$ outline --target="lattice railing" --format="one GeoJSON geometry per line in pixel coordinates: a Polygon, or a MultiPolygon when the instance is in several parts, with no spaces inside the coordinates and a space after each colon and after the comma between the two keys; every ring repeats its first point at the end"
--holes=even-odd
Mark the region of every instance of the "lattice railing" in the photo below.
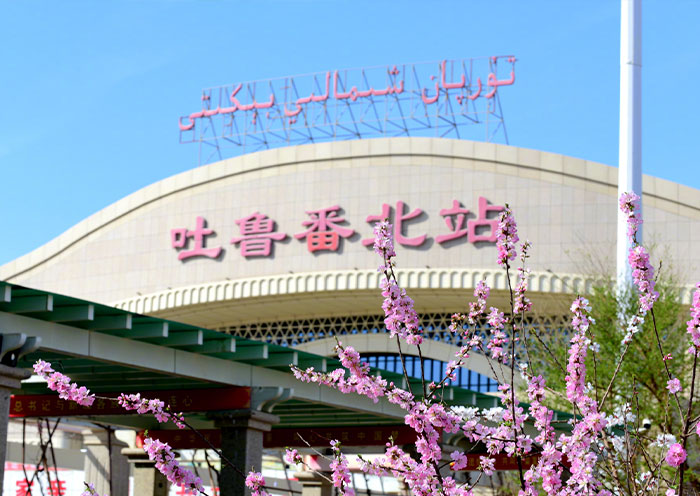
{"type": "MultiPolygon", "coordinates": [[[[352,334],[386,333],[382,314],[370,315],[321,317],[305,319],[259,322],[229,326],[218,330],[245,338],[285,346],[293,347],[300,344],[330,337],[352,334]]],[[[452,313],[422,313],[420,320],[426,338],[457,346],[461,345],[461,338],[448,330],[452,313]]],[[[563,314],[555,315],[532,316],[526,319],[525,325],[546,334],[553,332],[569,332],[570,316],[563,314]]],[[[487,342],[490,336],[489,327],[484,317],[476,329],[487,342]]]]}

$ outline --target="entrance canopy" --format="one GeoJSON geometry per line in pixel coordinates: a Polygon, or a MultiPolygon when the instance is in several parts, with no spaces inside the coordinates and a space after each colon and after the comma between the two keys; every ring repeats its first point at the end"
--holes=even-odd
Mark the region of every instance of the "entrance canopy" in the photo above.
{"type": "MultiPolygon", "coordinates": [[[[342,366],[338,360],[282,346],[255,341],[199,327],[142,315],[87,301],[7,283],[0,283],[0,324],[2,363],[29,369],[38,358],[51,362],[55,368],[99,395],[108,395],[123,392],[143,392],[174,403],[174,409],[184,411],[195,426],[205,429],[214,426],[209,413],[213,410],[245,408],[272,413],[281,418],[277,429],[403,424],[404,411],[384,400],[374,403],[369,399],[298,381],[289,371],[289,364],[328,372],[342,366]]],[[[159,427],[157,422],[148,416],[117,415],[112,409],[97,410],[98,402],[90,409],[56,410],[58,403],[44,383],[29,380],[16,393],[12,405],[11,416],[75,416],[139,429],[159,427]]],[[[499,405],[497,397],[450,386],[444,395],[448,404],[489,408],[499,405]]],[[[405,379],[399,374],[372,369],[388,380],[405,387],[405,379]]],[[[418,391],[420,381],[412,381],[413,390],[418,391]]]]}

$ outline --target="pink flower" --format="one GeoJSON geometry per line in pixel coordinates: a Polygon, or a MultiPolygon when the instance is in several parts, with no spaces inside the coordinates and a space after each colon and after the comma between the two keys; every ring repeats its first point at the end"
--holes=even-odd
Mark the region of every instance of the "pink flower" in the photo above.
{"type": "Polygon", "coordinates": [[[200,492],[204,491],[201,479],[197,477],[191,472],[181,467],[176,459],[175,454],[167,443],[163,443],[158,440],[147,437],[144,441],[143,448],[148,455],[150,460],[154,461],[157,469],[172,483],[184,489],[200,492]]]}
{"type": "Polygon", "coordinates": [[[630,249],[628,260],[632,270],[633,281],[639,292],[639,303],[643,313],[650,311],[654,304],[658,300],[659,292],[655,291],[654,270],[649,261],[649,255],[644,247],[640,245],[636,245],[630,249]]]}
{"type": "Polygon", "coordinates": [[[287,448],[285,452],[284,459],[287,463],[292,464],[299,464],[304,463],[301,456],[296,449],[287,448]]]}
{"type": "Polygon", "coordinates": [[[390,270],[393,265],[392,257],[396,256],[393,246],[391,225],[385,221],[375,224],[375,242],[374,251],[383,257],[383,263],[379,267],[379,272],[384,272],[385,276],[381,282],[382,295],[385,299],[382,305],[385,315],[384,323],[391,337],[397,335],[411,345],[419,345],[423,342],[422,332],[420,328],[418,316],[414,308],[414,301],[406,293],[405,289],[400,288],[394,278],[390,276],[390,270]]]}
{"type": "Polygon", "coordinates": [[[693,300],[690,313],[691,319],[687,323],[687,331],[690,336],[692,346],[689,351],[695,354],[697,354],[700,349],[700,283],[696,283],[696,290],[693,295],[693,300]]]}
{"type": "Polygon", "coordinates": [[[471,325],[476,325],[478,317],[485,313],[486,305],[486,301],[490,294],[490,289],[486,283],[482,280],[478,282],[474,291],[474,295],[478,301],[470,303],[470,309],[468,317],[468,320],[471,325]]]}
{"type": "Polygon", "coordinates": [[[245,485],[250,489],[253,496],[266,496],[268,493],[263,489],[265,485],[265,480],[261,473],[251,471],[247,476],[245,480],[245,485]]]}
{"type": "MultiPolygon", "coordinates": [[[[86,489],[82,492],[80,496],[100,496],[96,491],[94,485],[95,484],[84,482],[86,489]]],[[[104,496],[109,496],[105,494],[104,496]]]]}
{"type": "Polygon", "coordinates": [[[347,394],[353,392],[371,399],[376,403],[380,397],[386,396],[389,402],[408,410],[414,403],[413,395],[409,392],[399,388],[393,383],[389,383],[380,376],[369,375],[369,366],[365,363],[361,363],[359,354],[352,347],[343,347],[341,342],[335,348],[343,364],[351,374],[349,378],[345,378],[345,369],[339,368],[327,373],[316,372],[313,367],[303,370],[291,365],[291,370],[296,378],[304,382],[328,386],[347,394]]]}
{"type": "Polygon", "coordinates": [[[396,256],[393,243],[392,225],[385,220],[376,223],[374,227],[375,240],[374,243],[374,251],[381,256],[388,259],[396,256]]]}
{"type": "Polygon", "coordinates": [[[33,365],[34,372],[38,375],[44,378],[54,372],[50,363],[49,363],[40,359],[33,365]]]}
{"type": "Polygon", "coordinates": [[[586,378],[586,369],[585,362],[589,341],[586,334],[592,320],[589,314],[591,309],[588,302],[585,298],[577,297],[572,304],[571,309],[573,313],[572,324],[575,332],[571,340],[571,345],[568,352],[569,358],[567,367],[566,386],[567,398],[581,409],[584,414],[588,412],[585,406],[588,399],[584,393],[586,378]]]}
{"type": "Polygon", "coordinates": [[[453,461],[451,465],[452,470],[457,471],[461,470],[467,467],[468,463],[468,459],[467,455],[460,451],[453,451],[450,455],[453,461]]]}
{"type": "Polygon", "coordinates": [[[171,420],[178,428],[183,429],[185,428],[184,418],[181,413],[169,413],[170,407],[165,405],[164,402],[158,399],[151,399],[141,398],[140,394],[127,394],[121,393],[118,398],[118,404],[127,410],[135,410],[141,415],[149,413],[153,414],[160,423],[165,423],[171,420]]]}
{"type": "Polygon", "coordinates": [[[480,464],[479,468],[485,473],[483,474],[490,476],[495,469],[495,459],[484,456],[480,456],[480,464]]]}
{"type": "Polygon", "coordinates": [[[665,459],[668,464],[673,467],[678,467],[685,461],[687,456],[686,452],[683,448],[680,443],[674,443],[669,449],[666,455],[665,459]]]}
{"type": "Polygon", "coordinates": [[[667,388],[671,394],[674,394],[678,392],[682,389],[680,381],[678,378],[674,378],[667,381],[667,388]]]}
{"type": "Polygon", "coordinates": [[[527,290],[530,274],[530,270],[519,266],[518,271],[518,277],[519,279],[515,289],[514,312],[518,314],[526,312],[530,310],[532,306],[531,300],[525,295],[527,290]]]}
{"type": "Polygon", "coordinates": [[[70,378],[62,373],[56,372],[52,369],[51,364],[42,360],[38,360],[33,366],[35,373],[47,381],[48,388],[59,393],[59,397],[62,399],[73,401],[83,406],[91,406],[95,399],[95,395],[90,393],[88,389],[84,387],[80,387],[76,384],[71,382],[70,378]]]}
{"type": "Polygon", "coordinates": [[[641,217],[635,213],[639,208],[639,197],[632,193],[623,193],[620,198],[620,209],[627,216],[628,232],[628,238],[635,245],[629,250],[628,259],[632,271],[633,281],[639,292],[639,303],[642,316],[649,312],[660,295],[654,290],[655,285],[654,278],[654,271],[649,261],[649,256],[645,248],[636,242],[636,234],[642,222],[641,217]]]}
{"type": "Polygon", "coordinates": [[[620,209],[627,217],[628,231],[627,230],[628,239],[632,242],[636,244],[636,234],[639,228],[642,223],[642,219],[635,214],[635,211],[639,209],[639,196],[633,193],[623,193],[621,196],[619,201],[620,209]]]}
{"type": "Polygon", "coordinates": [[[405,339],[408,344],[419,345],[423,340],[419,324],[418,316],[414,308],[414,302],[406,293],[405,289],[400,288],[394,280],[385,278],[381,281],[382,296],[385,298],[382,306],[385,314],[384,324],[392,337],[398,334],[401,338],[405,339]]]}
{"type": "Polygon", "coordinates": [[[509,261],[513,260],[517,257],[516,244],[519,240],[517,233],[517,226],[515,220],[507,204],[505,208],[501,213],[498,226],[496,231],[497,247],[497,260],[498,264],[505,267],[509,261]]]}
{"type": "Polygon", "coordinates": [[[351,484],[351,477],[348,465],[347,458],[340,452],[340,443],[336,440],[332,440],[330,443],[333,453],[333,460],[330,465],[332,476],[333,485],[337,488],[339,495],[354,496],[354,490],[348,486],[351,484]]]}
{"type": "Polygon", "coordinates": [[[508,342],[507,336],[504,332],[505,324],[507,320],[505,317],[503,312],[499,312],[497,308],[491,306],[488,316],[488,323],[491,327],[492,336],[487,345],[493,359],[498,361],[502,361],[506,358],[503,352],[508,342]]]}

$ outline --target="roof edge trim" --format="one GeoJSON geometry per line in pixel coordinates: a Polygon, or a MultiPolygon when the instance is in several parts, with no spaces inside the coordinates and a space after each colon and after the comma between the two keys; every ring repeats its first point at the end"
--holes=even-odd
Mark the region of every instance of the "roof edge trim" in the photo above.
{"type": "MultiPolygon", "coordinates": [[[[332,291],[378,290],[383,275],[376,270],[362,270],[324,271],[273,275],[218,281],[180,287],[138,296],[113,303],[115,307],[133,312],[149,313],[197,305],[252,298],[332,291]]],[[[493,290],[508,290],[505,272],[498,269],[442,268],[404,268],[396,270],[400,286],[409,289],[473,289],[479,281],[484,280],[493,290]]],[[[529,290],[543,293],[566,294],[587,293],[595,281],[593,277],[576,274],[556,274],[545,271],[532,271],[529,290]]],[[[690,297],[692,287],[682,293],[685,300],[690,297]]],[[[512,277],[512,284],[517,283],[515,273],[512,277]]]]}

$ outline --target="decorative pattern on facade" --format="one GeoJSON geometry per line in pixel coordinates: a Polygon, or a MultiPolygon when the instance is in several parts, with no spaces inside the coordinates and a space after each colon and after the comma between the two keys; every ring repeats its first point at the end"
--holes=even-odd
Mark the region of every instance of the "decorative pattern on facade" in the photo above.
{"type": "MultiPolygon", "coordinates": [[[[113,304],[118,308],[138,313],[149,313],[182,307],[255,297],[347,290],[374,290],[379,288],[381,276],[376,270],[350,270],[346,271],[331,271],[276,275],[215,282],[172,289],[119,301],[113,304]]],[[[479,280],[484,280],[494,290],[507,290],[506,277],[501,270],[428,268],[416,269],[407,268],[396,270],[400,285],[408,289],[470,289],[475,287],[479,280]]],[[[533,271],[529,291],[562,294],[588,293],[594,280],[583,275],[569,274],[556,275],[550,272],[539,272],[533,271]]]]}
{"type": "MultiPolygon", "coordinates": [[[[371,315],[326,317],[292,320],[260,322],[229,326],[218,329],[219,331],[249,339],[285,346],[293,347],[303,343],[338,336],[360,334],[370,334],[385,333],[384,315],[371,315]]],[[[448,330],[451,320],[451,311],[442,313],[425,313],[420,315],[420,323],[426,338],[455,346],[462,346],[461,338],[448,330]]],[[[570,314],[558,315],[533,315],[526,322],[526,327],[542,332],[567,332],[570,327],[570,314]]],[[[487,319],[483,318],[478,327],[478,331],[487,343],[490,336],[487,319]]]]}

